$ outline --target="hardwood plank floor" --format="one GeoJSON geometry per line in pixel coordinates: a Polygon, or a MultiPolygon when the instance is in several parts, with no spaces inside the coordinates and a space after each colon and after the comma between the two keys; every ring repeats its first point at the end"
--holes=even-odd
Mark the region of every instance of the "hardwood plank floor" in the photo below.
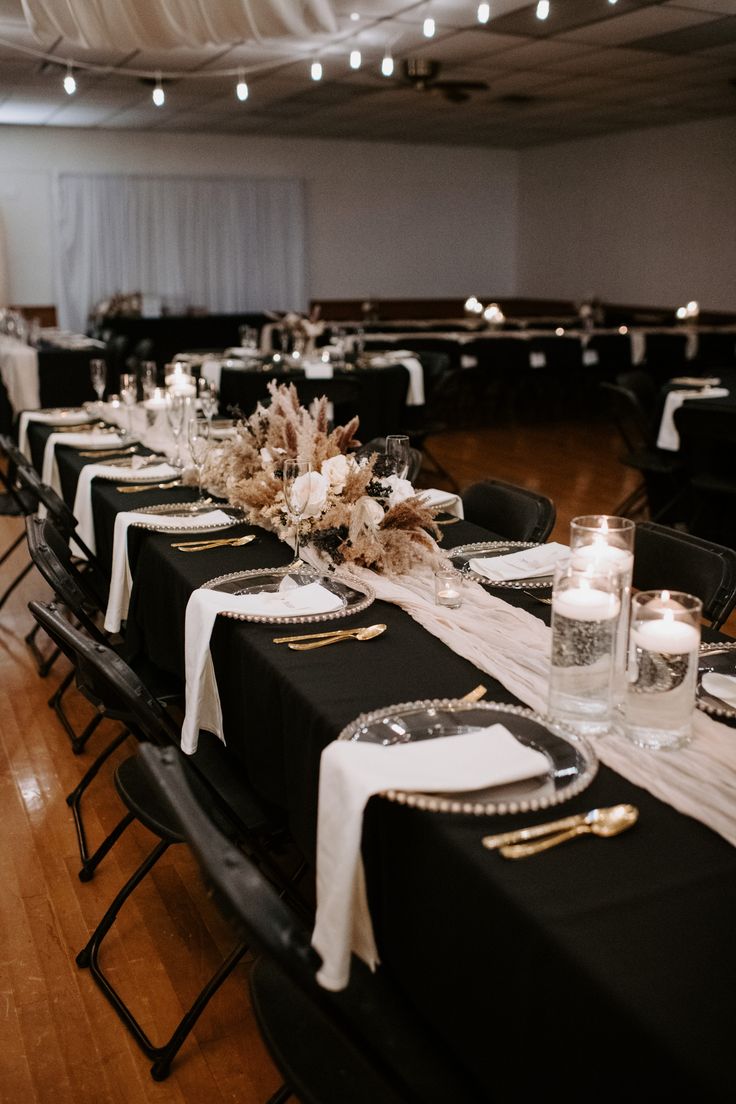
{"type": "MultiPolygon", "coordinates": [[[[0,930],[2,934],[0,1010],[0,1100],[28,1104],[186,1104],[193,1102],[262,1104],[281,1081],[263,1046],[248,1007],[247,963],[242,963],[210,1004],[180,1054],[166,1083],[153,1083],[146,1062],[86,972],[78,970],[73,959],[116,891],[153,844],[141,826],[130,828],[87,885],[80,883],[73,825],[64,799],[82,774],[91,756],[73,757],[65,735],[46,701],[66,670],[62,662],[45,681],[38,678],[23,637],[31,625],[26,601],[49,593],[35,573],[30,574],[0,613],[0,930]]],[[[201,886],[195,864],[184,847],[173,847],[121,913],[103,951],[104,964],[156,1038],[164,1037],[231,945],[232,934],[201,886]]],[[[616,436],[604,424],[569,424],[491,427],[448,433],[430,442],[434,452],[463,486],[491,475],[550,494],[558,508],[554,537],[566,541],[570,517],[580,513],[609,511],[635,486],[636,476],[616,462],[616,436]]],[[[120,806],[106,770],[84,798],[92,838],[100,840],[119,818],[120,806]]],[[[23,548],[2,568],[2,587],[26,560],[23,548]]],[[[18,520],[0,519],[0,548],[20,529],[18,520]]],[[[112,729],[106,722],[92,741],[92,753],[112,729]]],[[[77,697],[74,707],[79,718],[89,716],[89,706],[77,697]]],[[[736,633],[736,616],[726,630],[736,633]]]]}

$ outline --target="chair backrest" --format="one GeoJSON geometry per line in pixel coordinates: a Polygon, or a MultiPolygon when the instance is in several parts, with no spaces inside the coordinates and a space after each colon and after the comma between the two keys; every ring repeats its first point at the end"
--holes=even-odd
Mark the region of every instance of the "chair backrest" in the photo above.
{"type": "MultiPolygon", "coordinates": [[[[143,744],[137,751],[157,795],[166,802],[182,833],[193,851],[219,905],[255,951],[270,961],[282,981],[299,997],[306,1015],[299,1025],[307,1039],[314,1019],[326,1018],[335,1032],[363,1057],[385,1085],[385,1092],[374,1099],[396,1104],[462,1104],[479,1099],[438,1046],[437,1040],[428,1036],[417,1017],[381,973],[373,974],[360,964],[354,965],[350,987],[341,993],[332,993],[317,985],[315,978],[321,959],[311,945],[309,932],[250,860],[218,831],[189,788],[179,752],[173,748],[162,749],[143,744]]],[[[308,1076],[302,1078],[300,1096],[311,1102],[308,1076]]],[[[330,1062],[330,1052],[321,1055],[322,1062],[330,1062]]]]}
{"type": "MultiPolygon", "coordinates": [[[[378,469],[380,474],[380,457],[384,455],[386,450],[386,437],[375,437],[363,445],[357,450],[355,455],[359,457],[369,457],[375,453],[379,453],[378,469]]],[[[422,465],[422,455],[419,449],[411,448],[409,450],[410,455],[409,470],[406,478],[413,484],[418,475],[422,465]]]]}
{"type": "Polygon", "coordinates": [[[56,596],[75,616],[87,633],[100,643],[106,643],[106,638],[93,619],[101,610],[98,598],[74,563],[70,549],[65,539],[49,517],[42,518],[35,515],[26,518],[26,531],[29,553],[33,562],[56,596]]]}
{"type": "Polygon", "coordinates": [[[556,510],[553,502],[545,496],[522,487],[496,480],[488,480],[471,485],[462,495],[465,519],[509,540],[530,541],[545,541],[549,535],[556,521],[556,510]]]}
{"type": "Polygon", "coordinates": [[[122,721],[141,738],[159,744],[168,743],[178,735],[166,712],[127,663],[109,646],[91,638],[70,623],[56,604],[31,601],[28,606],[35,619],[75,665],[77,687],[96,707],[103,706],[108,716],[122,721]]]}
{"type": "Polygon", "coordinates": [[[609,410],[627,450],[633,454],[654,447],[654,436],[653,427],[636,393],[621,385],[603,381],[599,385],[608,399],[609,410]]]}
{"type": "Polygon", "coordinates": [[[0,451],[8,461],[8,470],[4,473],[0,468],[0,481],[8,497],[8,505],[13,512],[20,516],[26,516],[36,511],[38,504],[37,497],[24,486],[20,489],[16,486],[21,469],[21,465],[25,466],[30,465],[26,458],[6,435],[2,434],[0,438],[0,451]]]}
{"type": "Polygon", "coordinates": [[[720,627],[736,604],[736,550],[651,522],[643,522],[636,526],[633,583],[638,590],[667,588],[693,594],[703,602],[703,615],[716,628],[720,627]]]}
{"type": "Polygon", "coordinates": [[[18,480],[46,509],[53,519],[57,527],[68,539],[73,533],[76,527],[76,520],[71,510],[54,489],[43,483],[35,468],[13,443],[9,443],[6,450],[11,462],[16,465],[18,480]]]}
{"type": "Polygon", "coordinates": [[[736,405],[709,401],[686,402],[673,414],[680,441],[680,453],[689,472],[695,474],[706,472],[732,478],[736,466],[733,459],[736,446],[736,405]]]}
{"type": "Polygon", "coordinates": [[[638,368],[618,373],[615,381],[617,385],[633,393],[636,397],[642,412],[651,426],[654,420],[657,408],[660,402],[659,398],[660,390],[652,375],[643,369],[638,368]]]}

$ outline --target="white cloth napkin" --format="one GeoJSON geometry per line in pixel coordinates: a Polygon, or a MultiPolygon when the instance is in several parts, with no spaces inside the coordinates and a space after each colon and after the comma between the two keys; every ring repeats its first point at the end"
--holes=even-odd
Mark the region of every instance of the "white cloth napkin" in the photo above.
{"type": "Polygon", "coordinates": [[[682,405],[684,401],[715,398],[728,396],[729,392],[726,388],[714,387],[700,391],[695,391],[691,389],[670,391],[666,397],[656,445],[661,449],[672,451],[678,451],[680,447],[680,439],[674,421],[675,411],[682,405]]]}
{"type": "Polygon", "coordinates": [[[406,400],[406,404],[412,406],[420,406],[425,404],[424,371],[421,362],[414,351],[399,349],[377,355],[372,355],[370,359],[371,365],[375,367],[386,367],[396,364],[400,364],[407,368],[410,377],[406,400]]]}
{"type": "Polygon", "coordinates": [[[9,401],[14,413],[27,409],[37,409],[40,405],[38,359],[36,350],[16,338],[0,334],[0,378],[6,389],[9,401]]]}
{"type": "Polygon", "coordinates": [[[119,633],[122,622],[127,616],[132,586],[132,580],[127,551],[127,538],[129,526],[135,522],[141,522],[152,528],[163,529],[180,529],[205,530],[231,520],[230,516],[219,510],[209,512],[188,517],[144,514],[135,512],[121,512],[116,515],[115,522],[110,590],[104,624],[107,631],[111,633],[119,633]]]}
{"type": "Polygon", "coordinates": [[[306,379],[332,379],[334,374],[334,369],[331,363],[325,362],[320,359],[305,359],[302,363],[302,365],[306,379]]]}
{"type": "Polygon", "coordinates": [[[69,411],[45,412],[25,410],[21,413],[19,423],[19,449],[27,458],[32,459],[28,445],[28,427],[30,422],[38,422],[57,425],[86,423],[94,419],[84,410],[69,411]]]}
{"type": "Polygon", "coordinates": [[[327,989],[339,991],[348,984],[352,951],[374,969],[379,962],[367,900],[364,872],[360,849],[364,809],[371,795],[392,789],[426,792],[470,791],[545,774],[550,768],[546,756],[519,743],[504,726],[498,724],[471,733],[390,746],[335,740],[322,752],[319,788],[317,856],[317,913],[312,942],[324,961],[316,979],[327,989]]]}
{"type": "Polygon", "coordinates": [[[724,702],[732,707],[736,708],[736,677],[715,672],[708,672],[703,675],[701,681],[702,685],[706,692],[724,702]]]}
{"type": "Polygon", "coordinates": [[[205,729],[223,739],[223,729],[221,707],[209,646],[215,618],[220,612],[235,612],[260,616],[289,616],[328,613],[341,608],[343,603],[341,598],[318,583],[300,586],[286,576],[277,592],[242,595],[233,595],[202,588],[195,590],[190,597],[186,611],[185,632],[186,707],[181,739],[182,750],[188,754],[196,752],[199,729],[205,729]]]}
{"type": "MultiPolygon", "coordinates": [[[[85,466],[80,472],[76,490],[73,512],[78,522],[77,529],[81,537],[92,552],[96,552],[96,548],[91,493],[91,485],[94,478],[100,477],[124,481],[131,469],[126,466],[110,465],[94,463],[85,466]]],[[[142,463],[135,477],[155,482],[178,474],[177,469],[165,463],[147,466],[142,463]]],[[[142,461],[143,457],[133,457],[132,460],[142,461]]]]}
{"type": "Polygon", "coordinates": [[[475,558],[469,561],[471,568],[491,581],[501,582],[552,575],[557,564],[569,557],[569,548],[558,543],[553,542],[502,556],[475,558]]]}
{"type": "Polygon", "coordinates": [[[81,449],[92,450],[114,448],[123,444],[119,435],[113,432],[102,431],[86,433],[51,433],[46,442],[42,466],[42,481],[50,486],[59,493],[61,489],[55,455],[56,444],[77,447],[81,449]]]}
{"type": "Polygon", "coordinates": [[[450,514],[461,519],[464,517],[463,504],[459,495],[439,489],[421,489],[416,492],[425,502],[430,508],[441,507],[441,512],[450,514]]]}

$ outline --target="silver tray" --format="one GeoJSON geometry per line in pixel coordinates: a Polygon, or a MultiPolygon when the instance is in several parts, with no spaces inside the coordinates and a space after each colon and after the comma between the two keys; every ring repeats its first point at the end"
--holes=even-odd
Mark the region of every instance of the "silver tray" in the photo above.
{"type": "Polygon", "coordinates": [[[540,546],[541,542],[501,541],[489,541],[458,546],[446,551],[452,563],[465,577],[490,587],[509,589],[550,589],[553,584],[553,575],[502,581],[493,581],[469,567],[469,562],[472,558],[507,554],[540,546]]]}
{"type": "Polygon", "coordinates": [[[131,523],[132,526],[175,535],[222,530],[241,523],[245,520],[243,512],[240,508],[215,503],[210,500],[202,503],[196,501],[161,504],[138,508],[135,513],[151,515],[151,522],[135,521],[131,523]],[[204,523],[200,526],[184,525],[180,527],[172,526],[156,526],[156,517],[179,517],[190,519],[200,514],[209,513],[219,509],[230,516],[230,521],[213,524],[204,523]]]}
{"type": "Polygon", "coordinates": [[[731,643],[718,643],[701,645],[699,657],[696,690],[696,705],[703,711],[722,720],[736,721],[736,707],[707,692],[702,684],[702,677],[709,672],[736,676],[736,642],[731,643]]]}
{"type": "Polygon", "coordinates": [[[407,805],[435,812],[488,815],[524,813],[556,806],[578,794],[590,784],[597,771],[598,763],[593,749],[584,739],[556,728],[552,731],[543,717],[528,708],[485,701],[470,703],[455,699],[434,699],[396,705],[359,716],[340,733],[339,739],[375,743],[387,746],[443,736],[459,735],[469,730],[501,723],[522,743],[543,753],[549,761],[549,773],[514,783],[465,793],[427,794],[394,790],[387,791],[381,796],[407,805]]]}
{"type": "Polygon", "coordinates": [[[276,616],[249,614],[235,611],[222,611],[221,615],[243,621],[277,624],[301,624],[337,620],[361,613],[375,601],[375,593],[368,585],[361,582],[352,587],[330,575],[304,568],[296,572],[288,567],[267,569],[259,568],[236,572],[214,578],[203,584],[205,588],[235,595],[277,590],[287,574],[301,586],[319,581],[322,586],[341,597],[344,604],[341,608],[328,613],[307,614],[287,616],[276,616]]]}

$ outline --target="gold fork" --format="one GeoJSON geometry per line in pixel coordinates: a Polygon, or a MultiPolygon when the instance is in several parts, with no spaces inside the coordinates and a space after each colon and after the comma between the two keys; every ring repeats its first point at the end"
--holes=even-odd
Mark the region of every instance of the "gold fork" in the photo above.
{"type": "Polygon", "coordinates": [[[122,447],[106,449],[83,451],[78,451],[78,456],[84,458],[103,458],[113,456],[123,456],[134,453],[138,446],[134,445],[127,448],[122,447]]]}
{"type": "Polygon", "coordinates": [[[246,545],[256,539],[254,533],[236,538],[227,538],[204,541],[192,541],[172,543],[171,547],[184,552],[196,552],[224,546],[241,547],[246,545]]]}
{"type": "Polygon", "coordinates": [[[120,493],[126,493],[124,494],[147,491],[154,489],[167,489],[171,487],[177,487],[182,485],[182,479],[174,479],[165,482],[153,483],[133,484],[118,485],[115,489],[120,493]]]}

